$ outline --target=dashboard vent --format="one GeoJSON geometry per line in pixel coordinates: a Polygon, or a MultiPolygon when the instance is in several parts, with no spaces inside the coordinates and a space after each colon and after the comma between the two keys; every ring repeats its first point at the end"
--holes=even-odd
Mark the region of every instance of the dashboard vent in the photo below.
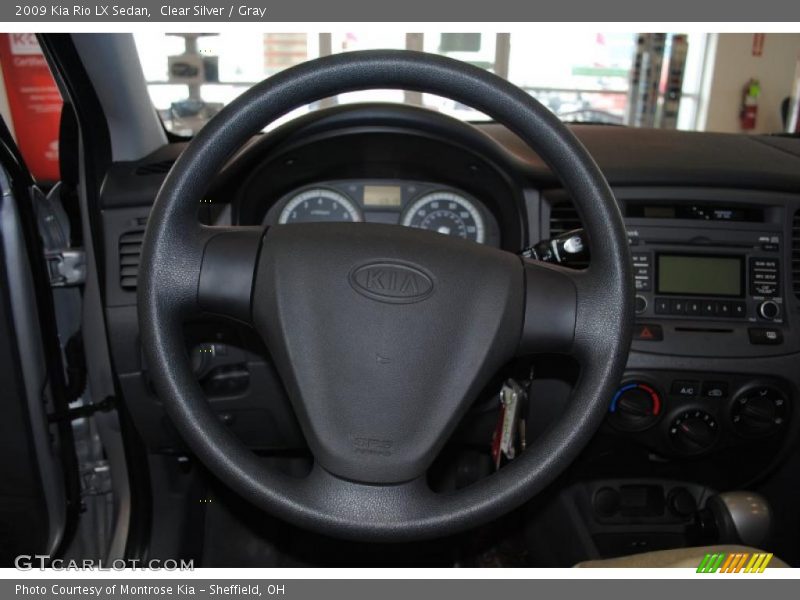
{"type": "Polygon", "coordinates": [[[563,233],[583,227],[574,205],[568,200],[558,200],[551,203],[550,224],[550,237],[555,237],[563,233]]]}
{"type": "Polygon", "coordinates": [[[166,160],[138,166],[135,171],[136,175],[146,175],[167,174],[172,167],[175,161],[173,160],[166,160]]]}
{"type": "Polygon", "coordinates": [[[119,259],[120,285],[122,289],[130,291],[135,291],[137,286],[137,282],[142,245],[144,234],[144,226],[143,228],[128,231],[122,234],[119,239],[119,259]]]}
{"type": "Polygon", "coordinates": [[[794,214],[792,224],[792,242],[791,249],[792,253],[791,268],[792,283],[795,296],[800,300],[800,208],[794,214]]]}

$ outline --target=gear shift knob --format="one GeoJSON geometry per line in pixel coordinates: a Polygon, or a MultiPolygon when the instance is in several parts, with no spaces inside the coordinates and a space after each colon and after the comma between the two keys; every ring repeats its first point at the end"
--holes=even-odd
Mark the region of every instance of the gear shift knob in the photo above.
{"type": "Polygon", "coordinates": [[[751,546],[758,547],[762,545],[768,536],[771,525],[771,509],[766,498],[759,494],[745,491],[732,491],[713,496],[708,499],[706,506],[712,513],[718,530],[720,543],[739,543],[751,546]]]}

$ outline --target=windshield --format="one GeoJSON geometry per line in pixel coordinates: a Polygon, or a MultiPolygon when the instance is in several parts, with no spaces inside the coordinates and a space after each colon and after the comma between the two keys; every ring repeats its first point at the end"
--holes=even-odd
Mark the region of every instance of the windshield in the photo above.
{"type": "MultiPolygon", "coordinates": [[[[485,68],[505,78],[527,91],[565,121],[698,130],[699,97],[707,46],[707,34],[655,34],[562,32],[508,33],[372,33],[366,30],[347,33],[260,33],[247,31],[204,34],[134,33],[135,40],[150,96],[167,129],[179,135],[193,135],[220,109],[252,85],[288,67],[316,57],[350,50],[404,48],[441,54],[485,68]]],[[[368,101],[398,102],[427,107],[464,120],[479,121],[487,117],[463,105],[434,95],[394,90],[371,90],[332,97],[296,111],[286,118],[335,104],[368,101]]]]}

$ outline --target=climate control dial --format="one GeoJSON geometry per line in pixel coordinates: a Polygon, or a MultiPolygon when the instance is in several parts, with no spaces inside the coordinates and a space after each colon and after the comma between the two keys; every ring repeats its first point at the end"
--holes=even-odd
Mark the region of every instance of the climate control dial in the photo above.
{"type": "Polygon", "coordinates": [[[692,409],[680,413],[672,422],[669,429],[669,436],[674,447],[681,452],[687,454],[697,454],[712,448],[718,436],[718,424],[712,415],[699,409],[692,409]]]}
{"type": "Polygon", "coordinates": [[[731,410],[731,418],[735,428],[742,435],[755,437],[769,434],[784,424],[786,420],[787,408],[787,398],[783,392],[774,387],[766,385],[762,385],[745,390],[734,400],[731,410]]]}
{"type": "Polygon", "coordinates": [[[613,426],[624,431],[641,431],[653,425],[658,419],[661,413],[662,405],[661,397],[654,387],[642,382],[634,382],[625,383],[615,394],[609,408],[609,420],[613,426]]]}

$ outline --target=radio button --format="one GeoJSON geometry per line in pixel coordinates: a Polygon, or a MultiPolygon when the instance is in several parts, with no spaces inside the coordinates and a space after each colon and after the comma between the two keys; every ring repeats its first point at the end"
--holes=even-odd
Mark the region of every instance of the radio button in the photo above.
{"type": "Polygon", "coordinates": [[[753,282],[773,282],[777,281],[777,272],[767,272],[757,271],[753,273],[753,282]]]}
{"type": "Polygon", "coordinates": [[[670,314],[675,315],[684,315],[686,312],[686,306],[687,302],[682,299],[674,299],[670,301],[670,314]]]}
{"type": "Polygon", "coordinates": [[[664,298],[655,298],[655,314],[669,314],[670,310],[670,303],[668,299],[664,298]]]}
{"type": "Polygon", "coordinates": [[[732,316],[732,310],[731,303],[723,301],[718,303],[717,316],[725,318],[728,318],[732,316]]]}
{"type": "Polygon", "coordinates": [[[751,294],[755,296],[773,296],[777,295],[777,283],[764,283],[752,282],[751,287],[751,294]]]}
{"type": "Polygon", "coordinates": [[[650,291],[651,287],[649,278],[635,277],[635,291],[650,291]]]}
{"type": "Polygon", "coordinates": [[[739,318],[746,318],[747,314],[747,307],[746,302],[742,301],[737,301],[731,303],[732,316],[739,318]]]}
{"type": "Polygon", "coordinates": [[[778,260],[773,258],[755,258],[751,260],[751,268],[755,269],[776,271],[778,268],[778,260]]]}
{"type": "Polygon", "coordinates": [[[686,314],[694,316],[700,315],[702,311],[702,307],[701,302],[692,300],[688,300],[687,303],[687,307],[686,314]]]}
{"type": "Polygon", "coordinates": [[[716,302],[707,300],[702,302],[701,310],[704,316],[716,316],[718,307],[716,302]]]}
{"type": "Polygon", "coordinates": [[[635,310],[636,314],[640,314],[644,313],[647,307],[647,302],[646,298],[640,295],[635,295],[635,310]]]}

